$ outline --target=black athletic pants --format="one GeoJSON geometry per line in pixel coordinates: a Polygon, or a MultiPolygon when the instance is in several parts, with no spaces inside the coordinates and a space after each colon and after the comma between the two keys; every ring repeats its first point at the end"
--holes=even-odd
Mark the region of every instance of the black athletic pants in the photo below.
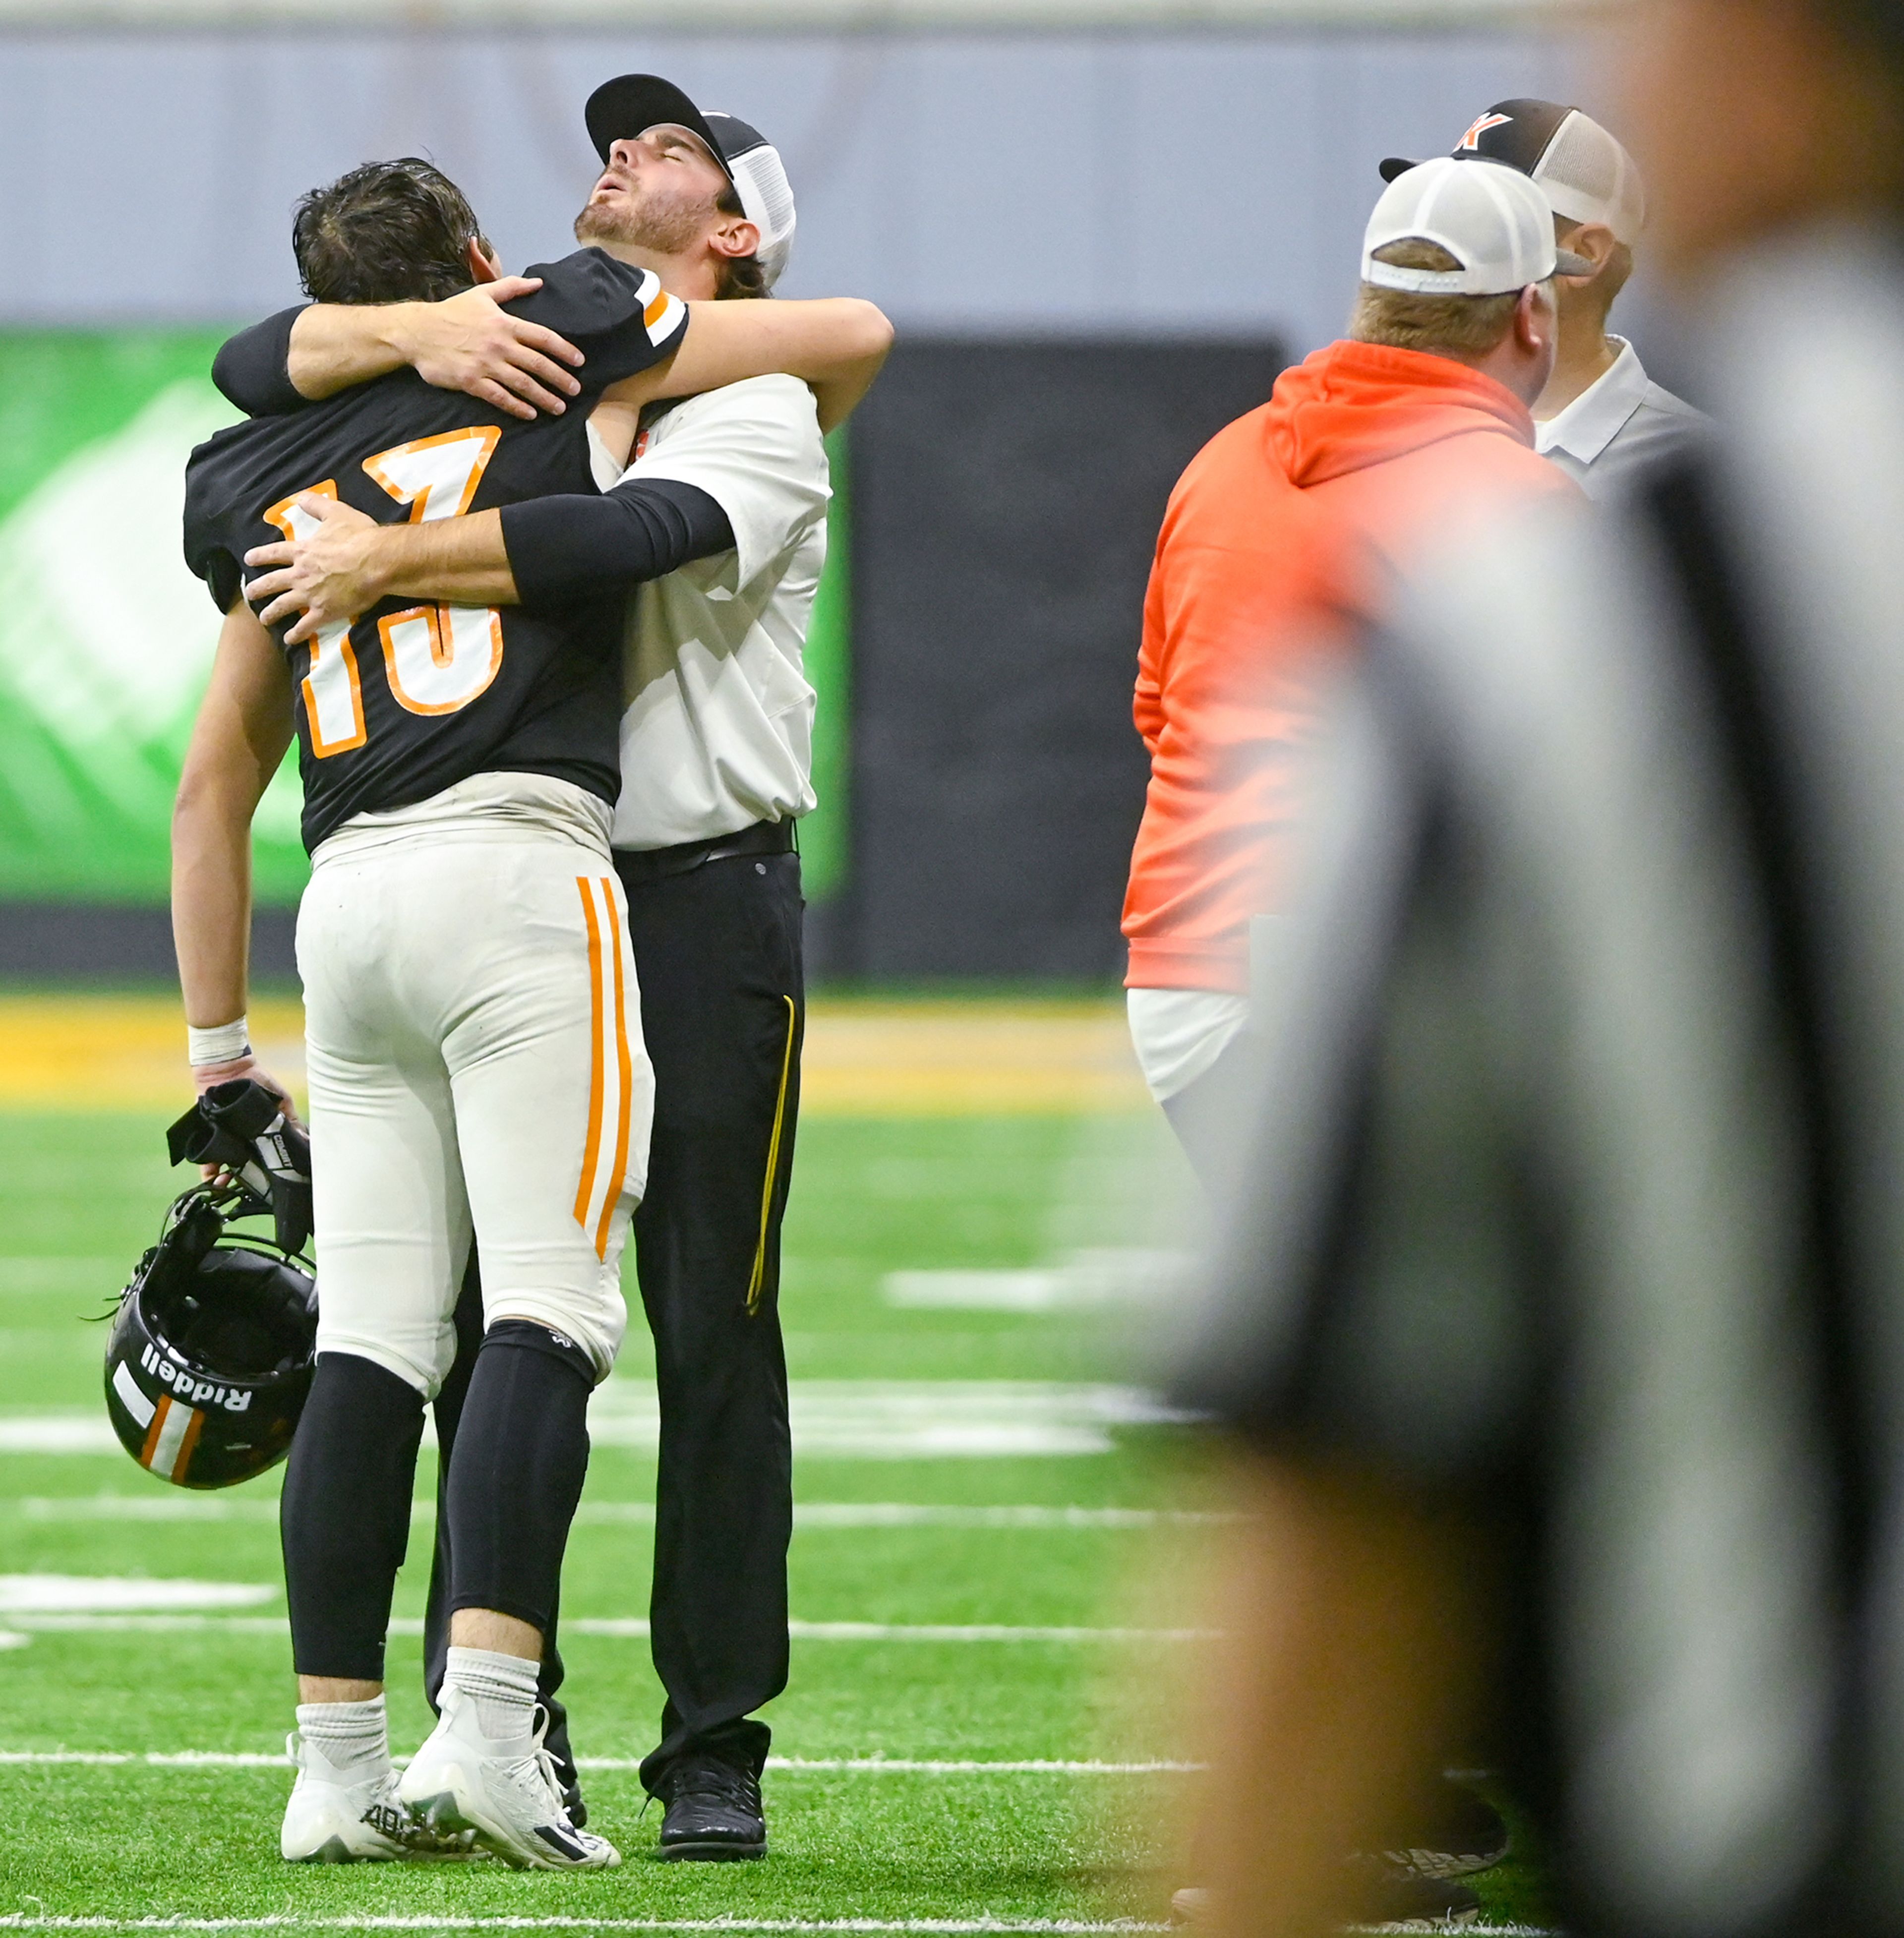
{"type": "Polygon", "coordinates": [[[778,1309],[780,1228],[792,1162],[804,1010],[799,860],[784,853],[730,855],[672,873],[650,858],[618,854],[657,1097],[648,1190],[634,1220],[638,1280],[655,1346],[660,1427],[651,1632],[653,1660],[667,1694],[660,1745],[643,1761],[642,1782],[652,1791],[676,1757],[702,1748],[759,1769],[771,1734],[752,1713],[785,1688],[788,1664],[786,1557],[793,1515],[786,1373],[778,1309]]]}
{"type": "MultiPolygon", "coordinates": [[[[785,1688],[788,1663],[786,1556],[793,1513],[785,1366],[778,1312],[779,1233],[794,1153],[804,1009],[799,859],[788,852],[720,853],[713,859],[685,849],[654,857],[618,853],[657,1098],[647,1189],[634,1221],[637,1274],[656,1352],[661,1432],[651,1615],[652,1657],[667,1695],[660,1743],[642,1763],[642,1779],[651,1792],[682,1754],[703,1748],[758,1769],[771,1733],[752,1713],[785,1688]]],[[[441,1515],[428,1624],[429,1689],[434,1700],[446,1645],[447,1523],[441,1515]]],[[[466,1286],[457,1366],[438,1403],[438,1433],[481,1329],[466,1286]]],[[[547,1702],[562,1678],[551,1624],[542,1687],[547,1702]]],[[[551,1727],[550,1748],[566,1763],[566,1728],[551,1727]]]]}

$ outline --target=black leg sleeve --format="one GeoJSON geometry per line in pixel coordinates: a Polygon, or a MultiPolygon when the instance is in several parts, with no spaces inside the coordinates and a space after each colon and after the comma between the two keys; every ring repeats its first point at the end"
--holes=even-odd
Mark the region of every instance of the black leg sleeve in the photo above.
{"type": "MultiPolygon", "coordinates": [[[[458,1347],[455,1362],[433,1406],[438,1444],[436,1536],[425,1624],[425,1695],[433,1713],[436,1712],[447,1666],[453,1563],[448,1484],[457,1433],[484,1333],[479,1259],[472,1250],[454,1314],[458,1347]]],[[[558,1646],[559,1606],[553,1606],[544,1630],[544,1650],[539,1678],[539,1697],[549,1717],[544,1745],[554,1760],[574,1823],[585,1825],[588,1813],[581,1794],[564,1705],[557,1699],[566,1673],[558,1646]]]]}
{"type": "Polygon", "coordinates": [[[347,1353],[320,1354],[311,1389],[293,1441],[281,1499],[281,1528],[296,1669],[299,1675],[381,1681],[394,1582],[406,1551],[415,1466],[423,1423],[423,1399],[408,1383],[372,1362],[347,1353]]]}
{"type": "Polygon", "coordinates": [[[651,1612],[653,1659],[667,1696],[661,1742],[642,1765],[650,1791],[683,1753],[704,1749],[758,1768],[771,1739],[768,1727],[751,1714],[785,1688],[788,1665],[786,1558],[793,1515],[786,1375],[779,1315],[779,1231],[793,1161],[803,1001],[799,861],[786,855],[726,858],[657,880],[624,867],[647,1046],[656,1071],[656,1111],[647,1192],[634,1220],[640,1290],[655,1344],[661,1425],[651,1612]]]}
{"type": "Polygon", "coordinates": [[[435,1712],[446,1667],[452,1575],[452,1548],[448,1502],[449,1475],[458,1428],[483,1337],[483,1314],[478,1259],[472,1247],[454,1317],[457,1338],[457,1357],[433,1405],[438,1447],[435,1541],[425,1621],[425,1693],[435,1712]]]}
{"type": "Polygon", "coordinates": [[[490,1329],[476,1359],[456,1435],[446,1497],[452,1563],[449,1610],[481,1607],[513,1617],[545,1632],[554,1616],[565,1545],[588,1466],[587,1404],[594,1383],[593,1365],[581,1348],[530,1321],[503,1319],[490,1329]]]}

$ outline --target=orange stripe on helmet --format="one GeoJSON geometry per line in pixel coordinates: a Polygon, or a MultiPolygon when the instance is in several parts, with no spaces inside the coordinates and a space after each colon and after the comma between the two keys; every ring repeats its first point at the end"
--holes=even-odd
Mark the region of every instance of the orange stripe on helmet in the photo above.
{"type": "Polygon", "coordinates": [[[193,1410],[180,1446],[169,1478],[175,1482],[182,1483],[187,1479],[190,1466],[206,1417],[203,1411],[193,1410]]]}
{"type": "Polygon", "coordinates": [[[156,1454],[160,1437],[173,1402],[169,1395],[160,1395],[140,1452],[140,1464],[150,1469],[156,1454]]]}

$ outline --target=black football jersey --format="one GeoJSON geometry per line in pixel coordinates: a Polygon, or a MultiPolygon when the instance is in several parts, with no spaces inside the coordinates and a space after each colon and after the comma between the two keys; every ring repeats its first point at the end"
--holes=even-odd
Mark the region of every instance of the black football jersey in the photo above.
{"type": "MultiPolygon", "coordinates": [[[[186,560],[226,612],[241,591],[245,551],[297,530],[300,494],[333,495],[384,523],[451,517],[556,493],[594,492],[586,431],[589,408],[603,387],[647,368],[676,348],[688,313],[648,273],[589,248],[532,270],[544,286],[509,308],[560,333],[584,353],[580,392],[564,415],[518,421],[470,396],[431,387],[406,369],[291,415],[253,420],[223,431],[195,450],[188,466],[184,520],[186,560]]],[[[389,599],[349,624],[326,627],[316,640],[284,648],[293,675],[304,793],[302,838],[311,849],[352,816],[415,803],[479,772],[525,771],[569,780],[612,803],[618,793],[622,591],[561,608],[489,609],[389,599]]]]}

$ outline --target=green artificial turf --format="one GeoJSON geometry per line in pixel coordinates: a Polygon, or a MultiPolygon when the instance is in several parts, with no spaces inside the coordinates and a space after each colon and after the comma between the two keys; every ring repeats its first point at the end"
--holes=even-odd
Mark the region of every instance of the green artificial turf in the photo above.
{"type": "MultiPolygon", "coordinates": [[[[817,1921],[1162,1919],[1182,1873],[1173,1856],[1195,1779],[1175,1774],[770,1769],[765,1783],[773,1849],[762,1864],[663,1866],[654,1857],[658,1819],[627,1769],[585,1771],[594,1823],[624,1850],[619,1871],[575,1878],[496,1866],[287,1867],[275,1853],[283,1768],[0,1763],[0,1918],[409,1919],[445,1930],[475,1918],[817,1921]]],[[[805,1123],[787,1236],[782,1311],[796,1381],[1128,1381],[1128,1323],[1110,1315],[894,1309],[881,1299],[882,1276],[897,1269],[1025,1268],[1081,1246],[1158,1243],[1155,1208],[1183,1183],[1152,1125],[1030,1117],[805,1123]]],[[[226,1497],[229,1518],[132,1519],[123,1504],[181,1500],[121,1456],[0,1454],[0,1575],[144,1575],[269,1585],[271,1601],[198,1627],[43,1631],[0,1656],[0,1752],[275,1753],[293,1718],[274,1521],[275,1475],[226,1497]]],[[[777,1755],[797,1760],[1146,1761],[1186,1757],[1180,1641],[795,1640],[790,1690],[769,1709],[777,1755]]],[[[791,1557],[793,1613],[806,1622],[1155,1627],[1195,1619],[1178,1592],[1207,1529],[827,1525],[800,1526],[791,1557]]],[[[0,1414],[96,1407],[103,1329],[81,1323],[118,1286],[180,1180],[165,1168],[155,1117],[0,1115],[0,1414]]],[[[1193,1432],[1121,1428],[1109,1453],[1006,1458],[798,1459],[801,1503],[1183,1508],[1202,1500],[1193,1432]]],[[[639,1447],[597,1446],[564,1583],[565,1621],[645,1615],[654,1466],[639,1447]]],[[[636,1758],[652,1746],[661,1699],[642,1638],[573,1633],[563,1641],[576,1748],[584,1758],[636,1758]]],[[[427,1450],[389,1669],[395,1747],[412,1748],[429,1725],[418,1686],[434,1466],[427,1450]]],[[[1492,1915],[1542,1922],[1538,1878],[1518,1858],[1480,1881],[1492,1915]]],[[[645,1378],[651,1365],[638,1319],[618,1378],[645,1378]]]]}

